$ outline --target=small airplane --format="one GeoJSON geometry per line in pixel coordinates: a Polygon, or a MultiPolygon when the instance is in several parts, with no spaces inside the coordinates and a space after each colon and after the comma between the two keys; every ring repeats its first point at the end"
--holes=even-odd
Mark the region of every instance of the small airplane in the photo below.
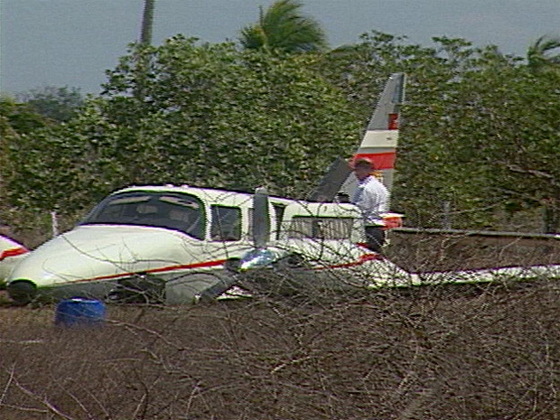
{"type": "MultiPolygon", "coordinates": [[[[25,304],[43,296],[58,299],[78,296],[119,301],[147,300],[175,304],[191,303],[202,297],[215,297],[232,288],[232,272],[247,271],[259,266],[284,264],[304,270],[323,274],[324,284],[330,287],[370,287],[375,284],[409,280],[409,275],[381,256],[366,248],[362,216],[357,206],[337,200],[337,192],[351,193],[353,176],[351,164],[339,158],[306,202],[269,196],[262,188],[254,194],[188,186],[133,186],[112,193],[97,205],[75,228],[48,241],[33,251],[15,267],[8,277],[7,288],[9,295],[16,303],[25,304]]],[[[369,156],[384,173],[384,181],[390,186],[398,135],[398,108],[404,96],[404,73],[391,75],[356,156],[369,156]]],[[[390,213],[386,215],[388,229],[402,223],[401,215],[390,213]]]]}
{"type": "Polygon", "coordinates": [[[251,194],[186,186],[131,186],[111,194],[94,208],[77,227],[48,241],[33,251],[15,267],[8,278],[7,291],[16,303],[25,304],[41,296],[50,296],[58,300],[77,296],[118,301],[156,301],[171,304],[181,304],[195,301],[202,295],[220,294],[230,288],[228,267],[238,262],[243,269],[253,267],[255,262],[241,260],[254,249],[265,248],[265,243],[273,243],[277,253],[269,262],[294,261],[293,255],[300,257],[307,269],[325,273],[358,285],[370,285],[370,274],[375,274],[374,278],[392,282],[394,267],[382,257],[366,248],[362,218],[358,209],[350,203],[320,203],[300,202],[278,197],[267,198],[264,212],[254,209],[261,193],[251,194]],[[263,223],[272,228],[254,242],[254,225],[263,223]]]}

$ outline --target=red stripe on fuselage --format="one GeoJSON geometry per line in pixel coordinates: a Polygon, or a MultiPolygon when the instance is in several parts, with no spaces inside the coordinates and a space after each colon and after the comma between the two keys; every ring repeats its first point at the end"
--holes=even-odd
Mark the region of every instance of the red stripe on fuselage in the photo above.
{"type": "Polygon", "coordinates": [[[223,265],[227,260],[223,259],[219,260],[201,262],[185,265],[177,265],[136,272],[121,273],[103,276],[96,277],[92,278],[72,281],[74,283],[109,280],[113,279],[130,277],[134,275],[147,274],[151,274],[168,272],[172,271],[192,269],[212,267],[223,265]]]}
{"type": "Polygon", "coordinates": [[[347,263],[332,265],[317,268],[317,270],[331,269],[342,268],[346,268],[355,267],[363,264],[369,261],[380,260],[384,259],[382,255],[378,254],[372,254],[365,254],[360,256],[359,261],[355,261],[347,263]]]}
{"type": "Polygon", "coordinates": [[[0,261],[2,261],[7,258],[22,255],[29,252],[26,248],[22,247],[16,247],[18,248],[13,248],[5,250],[4,251],[0,253],[0,261]]]}
{"type": "MultiPolygon", "coordinates": [[[[111,280],[129,277],[136,275],[161,273],[173,271],[203,268],[221,266],[228,260],[223,259],[221,260],[208,261],[185,265],[179,265],[164,267],[138,272],[132,272],[115,274],[79,280],[72,281],[72,283],[82,283],[96,281],[111,280]]],[[[355,261],[347,263],[331,265],[316,268],[317,270],[343,268],[348,268],[358,266],[363,264],[366,262],[376,260],[383,260],[382,256],[378,254],[365,254],[360,256],[359,261],[355,261]]]]}

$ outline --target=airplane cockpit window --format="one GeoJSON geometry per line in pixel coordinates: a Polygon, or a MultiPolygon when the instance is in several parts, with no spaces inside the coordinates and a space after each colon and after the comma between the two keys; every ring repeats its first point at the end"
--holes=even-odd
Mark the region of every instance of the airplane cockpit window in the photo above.
{"type": "Polygon", "coordinates": [[[241,209],[238,207],[231,207],[216,205],[211,206],[212,215],[211,234],[211,239],[217,241],[237,241],[241,239],[241,209]]]}
{"type": "Polygon", "coordinates": [[[206,218],[203,203],[195,196],[188,194],[152,192],[130,192],[108,197],[91,211],[80,224],[84,225],[91,224],[132,225],[156,227],[178,230],[198,239],[203,239],[205,235],[206,218]]]}
{"type": "Polygon", "coordinates": [[[354,218],[327,217],[295,216],[290,222],[289,228],[287,229],[289,238],[301,239],[304,238],[327,239],[339,240],[342,239],[350,239],[354,222],[354,218]]]}

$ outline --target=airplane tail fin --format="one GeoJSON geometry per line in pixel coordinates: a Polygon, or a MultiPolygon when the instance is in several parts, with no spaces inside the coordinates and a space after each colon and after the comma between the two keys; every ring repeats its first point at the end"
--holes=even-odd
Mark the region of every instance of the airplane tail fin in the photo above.
{"type": "MultiPolygon", "coordinates": [[[[386,187],[391,191],[394,175],[394,171],[398,145],[400,114],[400,106],[404,102],[405,88],[405,73],[393,73],[387,83],[373,114],[361,143],[351,162],[359,158],[368,158],[374,163],[377,173],[386,187]]],[[[348,177],[342,188],[345,192],[351,196],[356,185],[355,177],[348,177]]]]}
{"type": "Polygon", "coordinates": [[[387,82],[378,102],[361,143],[350,162],[338,157],[309,198],[310,201],[333,201],[337,194],[351,198],[357,185],[355,178],[352,174],[352,164],[357,158],[366,157],[372,161],[385,186],[390,190],[392,186],[398,141],[400,106],[404,101],[405,73],[393,73],[387,82]]]}

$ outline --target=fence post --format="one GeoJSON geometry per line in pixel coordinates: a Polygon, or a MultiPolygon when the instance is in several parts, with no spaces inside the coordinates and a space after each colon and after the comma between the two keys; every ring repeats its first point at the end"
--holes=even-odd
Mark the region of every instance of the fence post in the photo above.
{"type": "Polygon", "coordinates": [[[444,201],[443,204],[442,228],[443,229],[451,229],[452,225],[451,220],[451,201],[444,201]]]}
{"type": "Polygon", "coordinates": [[[52,233],[52,237],[54,237],[58,236],[59,232],[57,216],[56,211],[51,211],[51,219],[52,233]]]}

